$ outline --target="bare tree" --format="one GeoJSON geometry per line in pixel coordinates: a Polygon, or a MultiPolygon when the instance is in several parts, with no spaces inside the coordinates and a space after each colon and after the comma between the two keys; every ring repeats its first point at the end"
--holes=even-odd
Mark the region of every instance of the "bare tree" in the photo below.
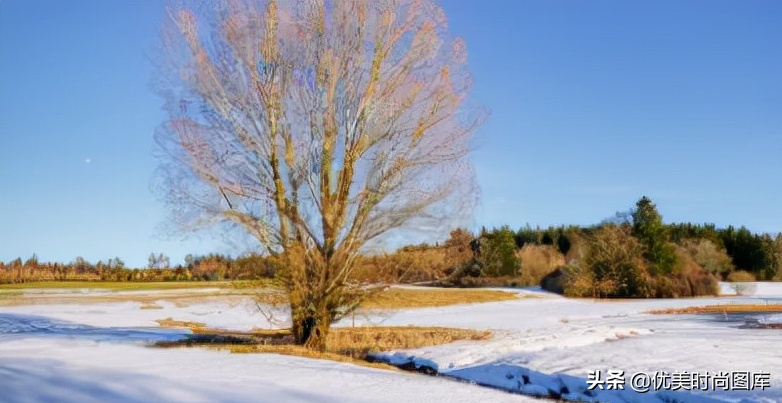
{"type": "Polygon", "coordinates": [[[430,0],[252,1],[248,0],[170,9],[161,32],[164,53],[154,90],[164,97],[169,118],[155,134],[164,156],[157,185],[185,230],[214,222],[229,222],[246,230],[260,241],[268,253],[280,257],[292,314],[292,332],[298,342],[313,349],[323,349],[329,326],[356,305],[360,292],[352,288],[350,279],[358,253],[403,230],[438,231],[444,234],[458,223],[475,199],[474,176],[467,157],[471,135],[486,115],[485,110],[467,106],[466,95],[471,83],[466,67],[465,42],[448,38],[445,12],[430,0]]]}

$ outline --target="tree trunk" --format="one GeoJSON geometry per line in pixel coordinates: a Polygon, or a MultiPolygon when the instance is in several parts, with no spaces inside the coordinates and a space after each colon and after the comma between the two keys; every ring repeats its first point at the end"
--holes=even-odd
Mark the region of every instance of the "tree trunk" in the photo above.
{"type": "Polygon", "coordinates": [[[314,351],[324,351],[326,346],[326,340],[331,324],[331,317],[326,306],[325,301],[310,300],[301,301],[299,306],[291,306],[292,318],[292,330],[296,343],[314,351]]]}

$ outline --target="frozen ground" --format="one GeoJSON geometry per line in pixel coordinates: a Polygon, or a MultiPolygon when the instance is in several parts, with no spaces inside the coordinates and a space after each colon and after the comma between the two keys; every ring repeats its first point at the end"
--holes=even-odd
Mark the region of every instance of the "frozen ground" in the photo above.
{"type": "MultiPolygon", "coordinates": [[[[571,300],[532,290],[517,291],[519,300],[452,307],[369,313],[348,319],[338,325],[437,325],[493,330],[492,341],[466,342],[395,353],[397,360],[411,359],[437,367],[444,375],[532,396],[555,391],[567,399],[625,403],[777,403],[782,402],[782,331],[738,328],[742,321],[730,316],[660,316],[643,313],[651,309],[750,302],[763,303],[782,300],[782,284],[759,283],[753,298],[729,296],[705,299],[603,301],[571,300]],[[641,394],[629,389],[632,375],[638,373],[653,374],[662,372],[696,374],[712,381],[718,372],[768,375],[769,387],[738,390],[653,391],[641,394]],[[589,371],[601,371],[601,380],[614,369],[625,373],[625,391],[586,390],[589,371]]],[[[332,362],[266,354],[241,355],[194,349],[161,350],[144,347],[147,342],[182,337],[180,332],[158,329],[155,320],[166,318],[202,322],[213,327],[242,330],[271,326],[250,302],[210,300],[184,306],[161,300],[154,303],[160,309],[143,309],[139,302],[87,303],[93,293],[84,291],[84,304],[36,304],[0,308],[0,402],[323,402],[369,402],[490,401],[541,402],[533,398],[442,378],[379,370],[332,362]]],[[[780,321],[780,315],[757,315],[760,321],[780,321]]]]}

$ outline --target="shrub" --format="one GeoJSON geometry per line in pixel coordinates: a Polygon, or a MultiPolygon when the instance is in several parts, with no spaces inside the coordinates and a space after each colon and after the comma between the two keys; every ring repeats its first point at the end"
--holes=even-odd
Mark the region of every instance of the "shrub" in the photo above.
{"type": "Polygon", "coordinates": [[[456,229],[450,233],[450,237],[444,242],[445,256],[445,263],[449,274],[462,268],[466,265],[471,263],[474,257],[472,245],[474,237],[470,232],[464,229],[456,229]]]}
{"type": "Polygon", "coordinates": [[[681,247],[687,254],[691,258],[708,272],[715,275],[719,275],[725,277],[734,270],[734,266],[730,257],[723,248],[718,247],[715,243],[707,239],[687,239],[681,242],[681,247]]]}
{"type": "Polygon", "coordinates": [[[756,290],[756,284],[753,282],[757,280],[753,274],[742,270],[731,273],[728,277],[728,281],[731,281],[730,287],[736,294],[740,296],[753,295],[756,290]]]}
{"type": "Polygon", "coordinates": [[[704,271],[695,272],[685,273],[687,280],[690,284],[692,292],[691,296],[714,295],[719,295],[719,285],[716,277],[713,275],[704,271]]]}
{"type": "Polygon", "coordinates": [[[547,291],[559,294],[564,294],[566,289],[573,280],[579,273],[578,269],[572,266],[562,266],[549,273],[542,278],[540,284],[541,288],[547,291]]]}
{"type": "Polygon", "coordinates": [[[552,246],[540,246],[528,244],[516,252],[516,257],[521,261],[521,274],[518,281],[522,285],[535,285],[540,284],[542,279],[556,268],[564,265],[565,261],[564,256],[552,246]]]}
{"type": "Polygon", "coordinates": [[[709,295],[717,295],[719,291],[718,282],[714,276],[702,270],[679,273],[672,275],[659,275],[652,278],[653,290],[653,296],[659,298],[672,298],[687,297],[709,295]]]}
{"type": "MultiPolygon", "coordinates": [[[[587,271],[578,272],[566,282],[563,292],[564,295],[570,297],[599,297],[600,293],[598,290],[600,283],[594,278],[593,274],[587,271]]],[[[605,287],[613,287],[609,280],[601,283],[605,287]]]]}
{"type": "Polygon", "coordinates": [[[618,226],[610,224],[602,227],[590,238],[589,248],[584,260],[582,267],[589,271],[595,282],[595,288],[594,293],[600,296],[615,297],[644,297],[649,295],[648,277],[642,255],[643,249],[638,240],[631,235],[629,226],[623,225],[618,226]]]}
{"type": "Polygon", "coordinates": [[[570,231],[568,235],[570,246],[567,253],[565,255],[565,262],[569,265],[579,265],[587,255],[589,248],[589,233],[585,232],[570,231]]]}
{"type": "Polygon", "coordinates": [[[392,253],[361,257],[351,279],[364,283],[409,283],[435,281],[447,277],[446,248],[429,246],[427,247],[414,247],[404,248],[392,253]]]}
{"type": "Polygon", "coordinates": [[[516,248],[516,243],[514,239],[514,234],[509,227],[505,226],[498,230],[494,230],[490,233],[485,233],[481,235],[479,246],[479,252],[476,259],[480,266],[484,275],[493,277],[504,276],[517,276],[520,264],[515,254],[516,248]]]}

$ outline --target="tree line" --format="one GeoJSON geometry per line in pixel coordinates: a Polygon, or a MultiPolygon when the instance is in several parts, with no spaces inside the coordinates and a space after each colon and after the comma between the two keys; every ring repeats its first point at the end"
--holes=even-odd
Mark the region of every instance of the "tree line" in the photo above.
{"type": "MultiPolygon", "coordinates": [[[[360,256],[351,281],[359,284],[396,283],[431,283],[454,286],[507,285],[516,286],[541,285],[550,290],[574,296],[621,297],[668,297],[712,294],[718,280],[782,280],[782,234],[754,233],[745,227],[718,228],[712,224],[675,223],[665,224],[651,199],[643,197],[629,213],[593,226],[564,226],[541,228],[526,226],[514,231],[508,226],[480,230],[476,235],[465,229],[455,229],[443,243],[404,246],[391,253],[360,256]]],[[[146,269],[128,268],[120,257],[91,263],[79,256],[70,263],[40,263],[35,255],[24,261],[20,258],[7,263],[0,262],[0,283],[47,281],[193,281],[246,280],[280,276],[281,261],[273,256],[249,255],[236,258],[215,254],[201,256],[187,255],[183,264],[171,266],[169,258],[161,253],[150,253],[146,269]]]]}
{"type": "Polygon", "coordinates": [[[716,294],[718,281],[782,280],[782,234],[754,233],[745,227],[718,228],[714,225],[685,223],[664,224],[661,216],[653,202],[648,197],[642,197],[628,214],[617,214],[617,218],[590,227],[567,226],[540,228],[524,227],[515,232],[506,226],[489,231],[483,229],[479,237],[472,241],[474,257],[465,264],[463,272],[471,276],[526,276],[528,285],[538,283],[550,290],[574,296],[619,297],[671,297],[716,294]],[[543,267],[525,264],[535,250],[554,254],[557,259],[550,259],[543,267]]]}
{"type": "Polygon", "coordinates": [[[95,263],[89,262],[81,256],[68,263],[48,262],[39,262],[36,254],[24,261],[20,257],[7,263],[0,262],[0,284],[48,281],[146,281],[150,282],[173,281],[212,281],[257,279],[267,277],[274,277],[275,270],[271,259],[260,255],[249,255],[236,258],[217,254],[211,254],[202,256],[186,255],[184,265],[171,266],[169,257],[161,253],[150,253],[147,268],[130,268],[119,258],[111,258],[105,262],[101,260],[95,263]]]}

